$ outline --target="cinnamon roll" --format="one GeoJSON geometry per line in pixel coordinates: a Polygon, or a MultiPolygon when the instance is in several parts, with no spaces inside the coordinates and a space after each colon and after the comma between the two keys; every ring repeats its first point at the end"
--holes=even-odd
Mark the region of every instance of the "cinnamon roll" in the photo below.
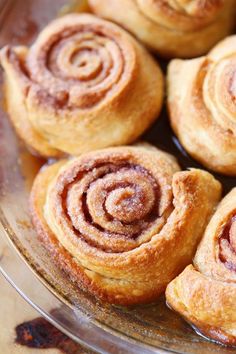
{"type": "Polygon", "coordinates": [[[236,175],[236,63],[236,36],[231,36],[218,44],[207,56],[187,61],[178,60],[174,60],[169,64],[168,77],[168,104],[170,116],[170,121],[173,129],[181,143],[190,155],[208,168],[226,175],[236,175]]]}
{"type": "Polygon", "coordinates": [[[151,302],[157,298],[167,285],[191,260],[206,224],[221,194],[221,184],[208,172],[199,170],[181,171],[174,157],[153,147],[145,146],[127,146],[94,151],[69,160],[64,160],[47,167],[39,172],[32,189],[30,202],[33,224],[41,240],[55,261],[79,287],[88,291],[103,300],[116,304],[126,305],[151,302]]]}
{"type": "Polygon", "coordinates": [[[134,38],[114,24],[87,14],[70,14],[54,21],[41,32],[35,42],[30,48],[22,47],[6,47],[1,50],[0,61],[5,73],[5,88],[7,109],[17,132],[30,148],[44,156],[57,156],[64,153],[76,155],[98,148],[128,143],[134,140],[148,128],[153,121],[157,118],[161,108],[163,95],[163,76],[158,65],[150,55],[134,38]]]}
{"type": "Polygon", "coordinates": [[[116,22],[126,28],[150,48],[165,57],[177,57],[188,58],[202,55],[220,40],[231,33],[235,19],[235,0],[166,0],[88,0],[92,9],[96,14],[116,22]]]}
{"type": "Polygon", "coordinates": [[[167,301],[173,309],[180,313],[184,318],[195,326],[204,335],[212,339],[227,345],[236,345],[236,187],[220,203],[207,228],[197,251],[193,264],[188,266],[181,274],[168,285],[166,292],[167,301]]]}

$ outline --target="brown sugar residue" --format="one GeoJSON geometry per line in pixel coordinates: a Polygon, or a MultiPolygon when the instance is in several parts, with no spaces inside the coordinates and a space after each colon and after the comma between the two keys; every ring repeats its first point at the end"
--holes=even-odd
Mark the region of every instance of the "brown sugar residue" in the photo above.
{"type": "Polygon", "coordinates": [[[29,348],[44,349],[57,349],[66,354],[95,354],[90,350],[88,350],[82,347],[60,331],[55,327],[43,318],[39,317],[31,321],[25,322],[19,325],[15,329],[16,333],[16,337],[15,342],[20,345],[25,346],[29,348]]]}

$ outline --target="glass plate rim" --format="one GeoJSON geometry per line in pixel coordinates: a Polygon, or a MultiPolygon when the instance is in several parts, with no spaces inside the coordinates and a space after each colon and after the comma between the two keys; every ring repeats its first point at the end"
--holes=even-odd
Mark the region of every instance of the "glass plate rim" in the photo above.
{"type": "Polygon", "coordinates": [[[69,330],[68,324],[63,323],[61,313],[65,311],[69,312],[74,325],[75,325],[74,310],[79,311],[80,320],[78,324],[78,331],[83,329],[84,326],[87,330],[88,322],[88,318],[84,313],[73,306],[66,297],[58,293],[58,290],[54,292],[52,286],[43,275],[38,273],[34,267],[29,255],[24,254],[16,241],[18,236],[14,236],[14,232],[7,221],[0,206],[0,249],[6,249],[17,262],[18,267],[16,267],[18,273],[13,275],[8,263],[3,264],[4,256],[0,252],[0,272],[10,284],[21,296],[28,303],[46,319],[52,324],[72,339],[88,348],[96,351],[99,353],[106,353],[111,354],[111,352],[107,352],[104,347],[113,344],[117,349],[121,351],[125,349],[127,354],[150,354],[159,353],[161,354],[176,353],[178,352],[171,350],[166,351],[160,347],[155,347],[136,340],[124,335],[117,331],[115,331],[107,325],[102,324],[98,321],[89,319],[89,323],[90,331],[96,332],[92,342],[87,338],[82,338],[78,335],[72,333],[71,328],[69,330]],[[39,303],[40,300],[27,295],[27,281],[30,280],[35,286],[39,286],[59,307],[59,312],[52,314],[43,308],[39,303]],[[20,275],[24,269],[28,276],[23,279],[20,275]],[[96,334],[99,330],[99,336],[96,334]],[[21,280],[20,284],[17,279],[21,280]]]}

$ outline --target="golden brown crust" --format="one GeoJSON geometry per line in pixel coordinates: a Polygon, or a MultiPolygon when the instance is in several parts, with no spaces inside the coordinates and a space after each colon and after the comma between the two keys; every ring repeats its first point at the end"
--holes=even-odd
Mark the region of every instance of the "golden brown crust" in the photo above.
{"type": "Polygon", "coordinates": [[[147,51],[131,36],[116,25],[87,14],[70,14],[54,21],[45,28],[31,47],[5,47],[0,52],[0,61],[5,73],[5,89],[8,112],[18,133],[28,146],[44,156],[56,156],[66,153],[77,155],[95,149],[132,142],[145,131],[158,116],[162,105],[163,95],[163,76],[158,65],[147,51]]]}
{"type": "Polygon", "coordinates": [[[194,325],[203,334],[219,342],[230,345],[236,345],[236,249],[235,245],[236,235],[235,231],[236,215],[236,187],[220,203],[207,228],[197,251],[194,261],[194,266],[190,265],[175,279],[168,286],[166,292],[167,301],[173,309],[180,313],[185,319],[194,325]]]}
{"type": "Polygon", "coordinates": [[[179,0],[175,1],[169,0],[108,0],[88,0],[93,11],[98,15],[116,22],[134,34],[144,43],[153,50],[166,57],[177,57],[188,58],[201,55],[206,52],[221,39],[230,34],[233,28],[235,15],[235,0],[179,0]]]}
{"type": "Polygon", "coordinates": [[[231,36],[226,39],[217,45],[207,56],[187,61],[178,60],[174,60],[169,64],[168,75],[168,104],[171,124],[174,131],[182,144],[188,153],[207,167],[215,171],[228,175],[236,175],[236,122],[235,118],[236,108],[235,98],[236,86],[236,36],[231,36]]]}
{"type": "Polygon", "coordinates": [[[41,239],[55,260],[79,286],[89,291],[98,297],[111,303],[126,305],[150,302],[156,299],[174,277],[190,262],[205,226],[221,194],[221,185],[209,173],[199,170],[180,172],[178,165],[173,157],[152,147],[144,146],[129,147],[127,146],[96,151],[68,161],[63,161],[43,169],[36,178],[31,195],[31,209],[33,223],[41,239]]]}

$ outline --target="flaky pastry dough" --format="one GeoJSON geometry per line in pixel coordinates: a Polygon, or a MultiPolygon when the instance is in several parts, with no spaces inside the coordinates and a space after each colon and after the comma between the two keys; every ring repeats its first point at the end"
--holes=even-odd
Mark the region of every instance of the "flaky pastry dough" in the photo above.
{"type": "Polygon", "coordinates": [[[125,305],[152,302],[164,291],[166,286],[191,260],[206,224],[221,194],[221,186],[210,173],[200,170],[181,171],[176,161],[172,156],[153,147],[141,146],[126,146],[95,151],[70,160],[64,160],[43,169],[37,176],[33,186],[30,203],[33,223],[43,243],[61,269],[63,269],[78,286],[111,303],[125,305]]]}
{"type": "Polygon", "coordinates": [[[131,0],[89,0],[90,6],[95,13],[101,16],[116,22],[134,34],[144,43],[153,50],[166,57],[178,57],[187,58],[202,55],[220,40],[231,33],[235,20],[235,12],[236,0],[131,0]]]}
{"type": "Polygon", "coordinates": [[[198,328],[201,333],[211,338],[224,344],[232,345],[236,345],[236,187],[220,203],[207,228],[197,251],[193,264],[188,266],[181,274],[168,285],[166,292],[167,302],[188,321],[198,328]]]}
{"type": "Polygon", "coordinates": [[[170,116],[170,121],[173,129],[180,141],[189,154],[208,168],[226,175],[236,175],[236,103],[235,99],[236,95],[236,36],[231,36],[219,43],[207,56],[185,61],[176,59],[169,64],[168,75],[168,104],[170,116]]]}

